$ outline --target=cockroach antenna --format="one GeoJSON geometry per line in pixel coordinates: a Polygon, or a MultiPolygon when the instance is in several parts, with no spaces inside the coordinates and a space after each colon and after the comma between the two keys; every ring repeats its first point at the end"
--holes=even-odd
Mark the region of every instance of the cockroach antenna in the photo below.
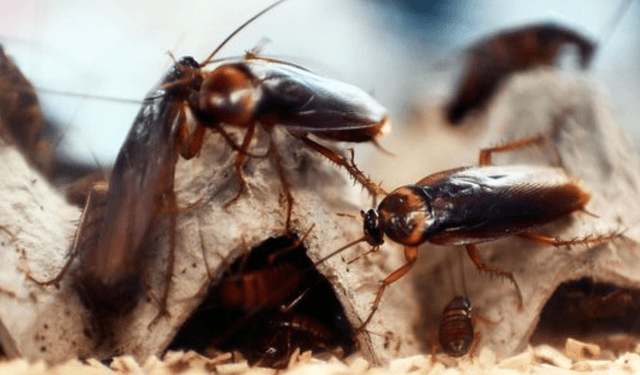
{"type": "Polygon", "coordinates": [[[610,21],[602,30],[599,42],[601,46],[606,44],[613,34],[621,20],[626,14],[630,8],[633,0],[623,0],[619,5],[618,10],[615,15],[610,21]]]}
{"type": "Polygon", "coordinates": [[[247,26],[263,15],[287,0],[279,0],[262,10],[246,21],[232,32],[230,35],[229,34],[200,65],[205,66],[210,63],[214,56],[234,37],[242,30],[247,26]]]}

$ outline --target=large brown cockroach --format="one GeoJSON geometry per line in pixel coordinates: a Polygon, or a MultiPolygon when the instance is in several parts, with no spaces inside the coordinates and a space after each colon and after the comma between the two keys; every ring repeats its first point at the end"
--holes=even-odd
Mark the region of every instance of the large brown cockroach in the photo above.
{"type": "MultiPolygon", "coordinates": [[[[232,62],[227,61],[209,72],[204,69],[223,46],[244,27],[284,0],[280,0],[257,14],[234,31],[201,63],[190,57],[185,57],[176,62],[157,88],[148,95],[118,155],[111,175],[102,219],[94,246],[73,250],[81,257],[76,283],[87,301],[94,308],[109,311],[124,311],[123,306],[135,306],[141,283],[142,266],[147,252],[149,233],[161,211],[171,213],[170,248],[169,268],[173,267],[174,250],[176,245],[175,218],[177,207],[174,185],[174,172],[179,153],[187,160],[197,155],[202,146],[206,128],[218,132],[237,153],[236,168],[240,189],[232,201],[238,197],[244,184],[241,169],[247,157],[252,156],[248,149],[260,126],[269,137],[269,153],[274,159],[277,172],[287,199],[286,224],[288,231],[293,199],[280,160],[279,152],[270,135],[273,128],[277,125],[335,163],[343,166],[360,182],[368,181],[355,166],[342,156],[309,138],[308,134],[335,141],[375,142],[389,127],[387,111],[362,90],[340,82],[321,77],[295,65],[257,56],[253,52],[232,62]],[[247,128],[242,144],[238,145],[226,131],[226,125],[247,128]]],[[[84,237],[85,228],[81,224],[77,236],[84,237]]],[[[162,301],[166,301],[169,288],[167,284],[162,301]]],[[[87,208],[94,207],[89,198],[87,208]]]]}
{"type": "Polygon", "coordinates": [[[458,85],[456,93],[446,106],[445,110],[448,121],[453,124],[457,124],[462,121],[469,111],[482,108],[487,104],[502,82],[506,81],[513,73],[530,69],[542,65],[549,66],[554,64],[563,47],[572,44],[578,48],[581,56],[581,68],[586,69],[589,65],[595,52],[596,44],[573,30],[561,26],[546,24],[536,24],[517,28],[500,32],[482,39],[476,42],[468,48],[466,66],[458,85]]]}
{"type": "Polygon", "coordinates": [[[591,195],[576,181],[569,177],[562,168],[552,167],[520,165],[504,166],[491,166],[491,154],[542,142],[545,138],[541,136],[522,139],[496,147],[481,150],[479,166],[457,168],[436,173],[423,178],[415,184],[400,187],[388,194],[380,203],[377,208],[361,213],[364,219],[364,236],[331,254],[332,255],[362,241],[366,241],[375,248],[383,244],[385,234],[393,241],[404,245],[406,263],[383,280],[379,288],[370,313],[360,329],[367,325],[377,309],[385,289],[408,273],[417,259],[419,246],[426,242],[441,245],[465,245],[468,254],[478,269],[510,280],[516,288],[519,308],[522,306],[522,296],[513,274],[486,264],[481,259],[475,244],[511,236],[518,236],[537,243],[554,246],[597,243],[611,238],[616,234],[610,234],[570,240],[562,240],[531,231],[537,226],[559,219],[584,208],[591,195]]]}

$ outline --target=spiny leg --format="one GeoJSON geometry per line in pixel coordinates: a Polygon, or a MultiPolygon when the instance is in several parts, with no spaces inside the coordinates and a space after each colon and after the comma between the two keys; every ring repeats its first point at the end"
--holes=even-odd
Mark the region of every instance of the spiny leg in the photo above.
{"type": "Polygon", "coordinates": [[[363,331],[370,321],[377,310],[383,294],[386,288],[390,285],[404,276],[410,271],[418,257],[418,247],[404,247],[406,263],[401,267],[393,272],[385,278],[379,288],[370,312],[362,325],[356,331],[363,331]]]}
{"type": "Polygon", "coordinates": [[[471,259],[479,270],[484,271],[497,276],[508,278],[514,285],[516,289],[518,301],[518,308],[520,311],[523,307],[523,298],[519,286],[516,281],[512,273],[504,271],[498,268],[488,265],[481,260],[480,255],[478,251],[476,246],[472,244],[465,245],[468,254],[471,259]]]}
{"type": "Polygon", "coordinates": [[[242,173],[242,168],[244,164],[246,156],[246,152],[254,136],[255,132],[256,124],[254,123],[249,126],[247,130],[236,159],[235,167],[236,171],[236,177],[239,184],[239,189],[238,191],[231,200],[224,204],[225,209],[238,200],[244,189],[246,185],[242,173]]]}
{"type": "Polygon", "coordinates": [[[363,172],[358,169],[352,161],[351,162],[345,157],[340,155],[334,151],[304,136],[300,138],[303,141],[311,148],[339,166],[344,167],[352,177],[362,185],[375,197],[378,195],[386,195],[387,192],[363,174],[363,172]]]}
{"type": "Polygon", "coordinates": [[[177,244],[177,223],[176,221],[177,199],[174,191],[172,187],[166,196],[170,212],[169,220],[170,222],[170,248],[167,267],[165,275],[165,286],[161,301],[162,305],[162,311],[168,315],[167,305],[168,297],[171,286],[171,281],[173,276],[175,263],[175,255],[177,244]]]}
{"type": "Polygon", "coordinates": [[[293,204],[293,198],[291,192],[290,184],[286,178],[282,164],[282,159],[274,142],[271,134],[269,134],[269,138],[270,152],[272,151],[277,173],[280,180],[287,204],[286,211],[286,222],[285,229],[287,233],[289,233],[290,227],[290,222],[293,204]]]}
{"type": "Polygon", "coordinates": [[[57,287],[64,276],[68,271],[72,263],[81,252],[81,248],[85,246],[88,240],[92,240],[95,242],[100,231],[104,213],[102,209],[106,204],[106,200],[108,192],[108,185],[102,182],[94,184],[90,189],[81,216],[80,221],[76,230],[68,259],[59,272],[54,278],[44,281],[37,280],[29,273],[25,276],[40,286],[54,285],[57,287]]]}
{"type": "MultiPolygon", "coordinates": [[[[152,327],[161,317],[170,316],[167,306],[168,306],[168,298],[171,286],[171,281],[173,276],[175,263],[175,255],[177,243],[177,226],[176,221],[177,199],[173,187],[173,183],[171,183],[171,187],[168,191],[165,196],[169,210],[169,221],[170,225],[169,236],[170,241],[169,243],[170,247],[167,262],[167,267],[165,271],[164,289],[161,297],[158,302],[159,306],[159,311],[158,313],[151,322],[148,327],[152,327]]],[[[151,285],[148,279],[147,284],[151,285]]],[[[148,289],[151,290],[150,286],[148,289]]]]}
{"type": "Polygon", "coordinates": [[[517,236],[538,244],[558,247],[559,246],[584,245],[599,244],[603,242],[611,240],[622,235],[618,232],[613,232],[597,235],[590,235],[580,238],[575,238],[567,240],[558,239],[551,236],[532,232],[521,232],[517,236]]]}
{"type": "Polygon", "coordinates": [[[524,138],[519,139],[500,145],[493,147],[488,148],[484,148],[480,150],[479,161],[479,165],[484,166],[492,164],[491,157],[492,153],[496,152],[500,152],[509,151],[524,147],[535,144],[539,144],[543,142],[545,138],[541,135],[536,136],[524,138]]]}

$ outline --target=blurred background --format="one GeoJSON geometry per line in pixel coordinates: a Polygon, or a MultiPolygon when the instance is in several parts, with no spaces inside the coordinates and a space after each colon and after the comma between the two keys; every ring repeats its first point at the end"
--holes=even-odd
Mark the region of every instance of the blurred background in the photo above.
{"type": "MultiPolygon", "coordinates": [[[[445,101],[454,91],[462,65],[464,48],[479,38],[500,29],[535,22],[551,22],[570,27],[600,43],[594,62],[587,73],[602,84],[609,96],[614,114],[627,132],[635,149],[640,150],[640,130],[636,124],[640,115],[640,3],[636,1],[560,1],[546,0],[516,1],[481,0],[441,1],[288,0],[239,33],[218,56],[239,56],[268,38],[264,54],[292,60],[319,73],[364,88],[389,109],[397,128],[407,117],[407,105],[422,97],[445,101]]],[[[168,50],[177,57],[190,55],[201,61],[234,29],[269,4],[272,0],[218,1],[191,1],[183,6],[174,1],[129,1],[92,2],[63,0],[4,0],[0,5],[0,43],[39,90],[44,111],[65,129],[63,151],[90,162],[95,156],[103,166],[109,165],[115,157],[141,104],[91,98],[97,96],[139,101],[160,80],[172,63],[168,50]]]]}

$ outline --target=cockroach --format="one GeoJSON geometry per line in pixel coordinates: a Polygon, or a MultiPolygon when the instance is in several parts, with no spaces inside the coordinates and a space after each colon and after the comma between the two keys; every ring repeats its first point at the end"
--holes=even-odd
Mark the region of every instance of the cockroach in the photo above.
{"type": "MultiPolygon", "coordinates": [[[[177,212],[176,196],[173,189],[175,165],[179,154],[186,160],[196,156],[202,146],[206,128],[218,132],[237,153],[235,166],[240,189],[230,203],[238,198],[244,185],[241,169],[247,157],[252,156],[249,147],[259,125],[269,135],[276,124],[335,163],[343,166],[360,182],[367,180],[356,167],[342,156],[309,138],[308,134],[335,141],[374,142],[389,129],[388,112],[364,91],[346,84],[318,76],[296,65],[248,53],[244,58],[222,64],[210,72],[203,69],[226,43],[242,29],[263,14],[285,0],[280,0],[257,14],[235,30],[201,64],[191,57],[185,57],[176,62],[157,88],[148,95],[117,157],[110,180],[106,207],[96,246],[81,254],[77,283],[92,305],[119,311],[122,298],[136,299],[139,288],[142,263],[147,253],[148,236],[160,211],[177,212]],[[239,146],[226,131],[225,126],[245,127],[247,132],[239,146]]],[[[273,139],[269,136],[269,154],[274,158],[276,167],[287,201],[287,229],[290,219],[293,199],[280,162],[280,157],[273,139]]],[[[171,214],[171,221],[169,268],[173,265],[175,242],[175,215],[171,214]]],[[[163,303],[169,294],[166,287],[163,298],[163,303]]]]}
{"type": "Polygon", "coordinates": [[[221,305],[228,309],[237,310],[251,311],[256,308],[271,308],[279,306],[281,302],[297,290],[305,271],[293,263],[282,263],[282,264],[262,269],[244,273],[237,276],[231,276],[221,281],[218,291],[218,298],[221,305]]]}
{"type": "Polygon", "coordinates": [[[507,80],[513,73],[527,70],[540,66],[549,66],[553,65],[565,45],[575,45],[579,50],[582,69],[586,69],[591,62],[596,48],[596,44],[573,30],[561,26],[548,24],[536,24],[507,30],[484,38],[476,42],[468,48],[466,66],[458,85],[456,93],[446,106],[446,117],[451,124],[459,124],[470,111],[483,108],[490,100],[501,84],[507,80]]]}
{"type": "Polygon", "coordinates": [[[284,367],[295,348],[320,352],[340,348],[345,355],[354,351],[355,345],[352,338],[352,329],[344,315],[344,311],[327,279],[316,270],[312,261],[307,256],[303,240],[294,233],[283,236],[268,239],[232,264],[218,281],[214,281],[201,305],[180,329],[169,348],[185,350],[192,349],[207,355],[213,349],[227,351],[239,351],[252,364],[274,367],[284,367]]]}
{"type": "Polygon", "coordinates": [[[640,309],[640,291],[632,289],[620,287],[613,284],[597,282],[588,276],[580,279],[566,282],[560,285],[549,299],[540,314],[540,322],[536,331],[546,330],[558,337],[558,333],[562,333],[566,336],[575,338],[593,335],[597,333],[610,333],[629,332],[638,335],[638,313],[640,309]]]}
{"type": "MultiPolygon", "coordinates": [[[[150,93],[138,115],[118,156],[112,172],[103,215],[95,246],[79,253],[81,265],[77,275],[77,284],[90,305],[108,310],[121,310],[121,305],[136,305],[123,303],[123,299],[135,299],[140,288],[140,270],[146,254],[147,238],[155,219],[162,210],[177,212],[173,182],[175,165],[179,152],[186,160],[196,155],[202,145],[205,127],[209,127],[221,133],[233,148],[239,150],[236,164],[239,181],[243,181],[240,172],[257,124],[272,127],[276,124],[282,124],[322,154],[337,161],[338,155],[307,138],[306,133],[313,132],[330,139],[359,141],[372,140],[388,126],[386,111],[365,93],[351,86],[317,76],[296,66],[248,55],[238,62],[225,64],[210,72],[202,70],[226,42],[248,24],[282,1],[278,1],[237,28],[201,65],[190,57],[181,58],[165,77],[158,88],[150,93]],[[247,127],[247,133],[241,146],[236,145],[223,128],[222,123],[247,127]],[[196,117],[196,129],[190,134],[187,111],[196,117]]],[[[288,197],[287,228],[291,209],[292,199],[281,168],[278,163],[278,172],[288,197]]],[[[175,230],[171,230],[171,248],[175,249],[175,230]]],[[[171,227],[175,229],[175,216],[171,215],[171,227]]],[[[270,152],[277,153],[275,146],[270,144],[270,152]]],[[[82,235],[82,225],[78,233],[82,235]]]]}
{"type": "Polygon", "coordinates": [[[11,59],[5,54],[4,49],[0,46],[0,86],[2,90],[0,97],[0,133],[4,139],[15,143],[31,164],[48,177],[52,166],[52,150],[51,145],[43,141],[42,136],[45,124],[35,89],[11,59]]]}
{"type": "Polygon", "coordinates": [[[505,166],[491,166],[491,154],[540,143],[545,139],[541,136],[518,140],[480,151],[479,166],[458,168],[435,173],[422,179],[415,184],[403,186],[386,195],[377,208],[361,213],[364,219],[363,237],[333,252],[330,256],[364,240],[376,248],[383,244],[385,234],[393,241],[404,245],[406,263],[384,279],[379,288],[370,313],[360,329],[367,325],[377,309],[385,289],[410,271],[418,257],[418,249],[421,244],[428,242],[439,245],[463,245],[477,268],[488,273],[509,279],[516,288],[519,308],[522,308],[522,296],[513,274],[482,262],[475,244],[512,236],[518,236],[540,244],[555,246],[599,243],[612,237],[616,234],[586,237],[582,239],[563,240],[533,232],[535,227],[565,217],[575,211],[583,210],[591,194],[581,187],[578,181],[569,177],[562,168],[554,167],[521,165],[505,166]]]}
{"type": "Polygon", "coordinates": [[[36,90],[30,82],[22,73],[9,56],[5,54],[4,50],[0,45],[0,87],[3,91],[0,95],[0,135],[5,141],[15,144],[31,165],[41,172],[48,179],[53,180],[56,167],[54,147],[50,140],[57,135],[56,127],[50,122],[45,120],[37,95],[36,90]]]}
{"type": "Polygon", "coordinates": [[[446,306],[443,311],[441,321],[438,330],[438,341],[441,349],[448,355],[454,357],[460,357],[468,353],[472,348],[472,344],[478,340],[474,330],[474,326],[472,318],[472,307],[470,299],[466,296],[455,296],[446,306]]]}
{"type": "Polygon", "coordinates": [[[89,186],[81,182],[77,183],[79,179],[90,179],[96,182],[104,179],[103,173],[96,168],[86,164],[72,160],[57,152],[54,145],[62,138],[61,130],[59,126],[45,116],[40,106],[36,89],[22,73],[9,56],[5,54],[4,49],[0,45],[0,88],[2,92],[0,96],[0,137],[9,143],[14,144],[26,158],[29,163],[54,185],[59,186],[67,185],[66,192],[68,201],[79,206],[83,205],[89,186]]]}
{"type": "Polygon", "coordinates": [[[334,163],[345,168],[355,180],[363,184],[374,195],[381,193],[375,186],[365,183],[369,180],[347,158],[311,139],[309,135],[332,141],[347,142],[372,142],[378,146],[378,140],[388,132],[390,127],[388,111],[361,89],[341,82],[319,76],[295,64],[260,56],[253,52],[248,53],[238,61],[228,62],[218,66],[213,71],[204,71],[204,67],[211,62],[219,47],[202,63],[197,66],[178,63],[184,72],[185,78],[174,83],[189,88],[189,95],[182,101],[184,126],[186,130],[186,112],[191,113],[195,119],[195,129],[191,135],[181,133],[184,137],[183,150],[186,155],[196,155],[202,146],[204,129],[209,128],[221,134],[230,145],[238,151],[235,165],[239,188],[238,192],[227,204],[237,200],[245,186],[242,171],[251,142],[255,137],[257,128],[264,130],[269,139],[269,154],[273,157],[286,199],[287,229],[289,225],[293,201],[289,185],[281,166],[279,151],[271,136],[274,127],[279,126],[292,136],[302,141],[309,147],[334,163]],[[226,125],[246,129],[242,143],[238,146],[225,131],[226,125]]]}
{"type": "MultiPolygon", "coordinates": [[[[448,355],[454,357],[461,357],[471,351],[471,356],[475,355],[475,349],[479,339],[480,333],[476,333],[474,328],[475,324],[475,317],[471,302],[468,296],[462,263],[463,259],[460,257],[460,267],[462,283],[464,295],[456,295],[445,307],[443,311],[437,333],[439,349],[448,355]]],[[[454,285],[454,281],[452,276],[450,284],[454,285]]],[[[434,345],[434,355],[436,350],[436,346],[434,345]]],[[[435,355],[431,358],[435,361],[435,355]]]]}

